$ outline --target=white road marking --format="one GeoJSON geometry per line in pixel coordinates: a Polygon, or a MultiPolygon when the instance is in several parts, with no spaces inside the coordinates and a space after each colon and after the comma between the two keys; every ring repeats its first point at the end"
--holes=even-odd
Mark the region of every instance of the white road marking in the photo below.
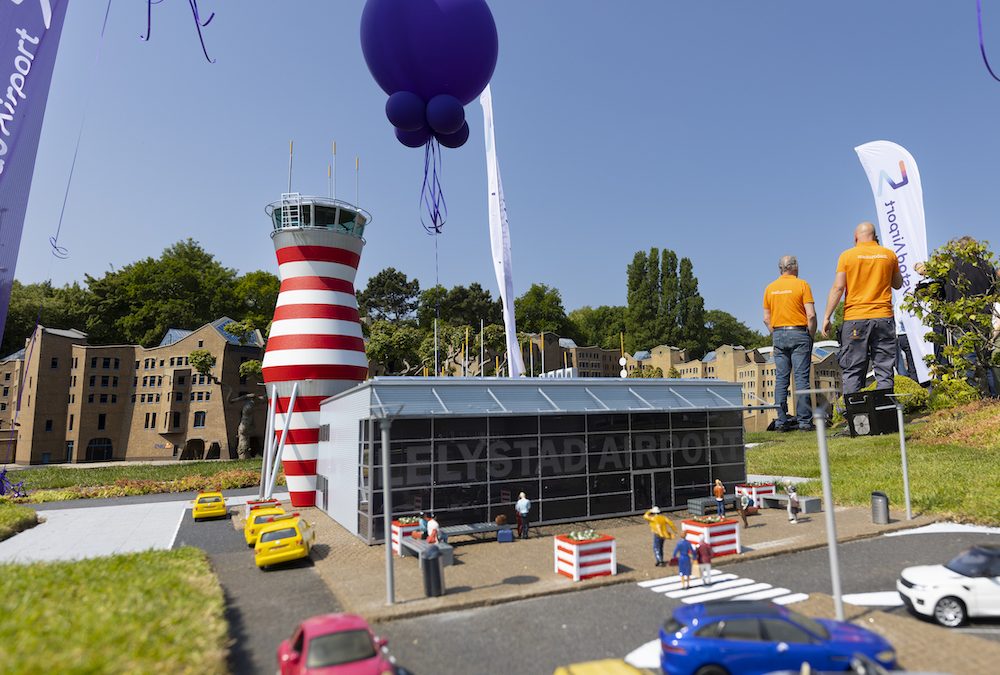
{"type": "Polygon", "coordinates": [[[626,655],[624,660],[633,667],[642,669],[659,670],[660,666],[660,662],[661,648],[659,639],[655,639],[642,645],[626,655]]]}
{"type": "Polygon", "coordinates": [[[806,600],[809,596],[807,594],[799,593],[797,594],[793,594],[772,599],[773,602],[780,605],[786,605],[806,600]]]}
{"type": "Polygon", "coordinates": [[[1000,534],[1000,528],[951,523],[935,523],[929,525],[917,528],[886,533],[884,536],[890,537],[920,534],[957,533],[982,534],[1000,534]]]}
{"type": "Polygon", "coordinates": [[[891,607],[902,606],[904,603],[897,591],[885,591],[881,592],[876,592],[852,594],[846,594],[841,597],[844,602],[858,606],[871,607],[891,607]]]}
{"type": "Polygon", "coordinates": [[[752,579],[738,578],[733,580],[712,584],[711,586],[703,587],[694,587],[687,589],[666,593],[665,596],[673,599],[679,599],[702,594],[712,591],[716,591],[748,585],[755,583],[752,579]]]}
{"type": "MultiPolygon", "coordinates": [[[[649,588],[652,592],[665,593],[682,589],[682,582],[677,582],[663,586],[649,588]]],[[[738,578],[736,574],[728,574],[714,573],[712,577],[712,582],[714,583],[732,580],[738,578]]],[[[693,578],[690,583],[691,588],[703,586],[703,581],[699,578],[693,578]]]]}
{"type": "MultiPolygon", "coordinates": [[[[749,591],[757,591],[771,588],[770,584],[762,583],[758,583],[747,586],[743,586],[712,592],[711,591],[704,594],[688,598],[684,598],[682,601],[687,604],[692,604],[700,602],[706,602],[714,600],[730,598],[737,596],[749,591]]],[[[708,586],[709,590],[714,586],[708,586]]]]}
{"type": "Polygon", "coordinates": [[[769,590],[755,592],[735,597],[734,600],[760,600],[769,599],[790,593],[789,589],[785,588],[772,588],[769,590]]]}

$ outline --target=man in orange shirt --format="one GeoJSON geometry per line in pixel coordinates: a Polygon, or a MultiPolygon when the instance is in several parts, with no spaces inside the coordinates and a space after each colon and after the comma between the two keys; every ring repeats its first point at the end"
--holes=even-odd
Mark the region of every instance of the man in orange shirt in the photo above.
{"type": "Polygon", "coordinates": [[[828,333],[832,317],[845,291],[844,314],[838,359],[842,372],[844,394],[851,394],[861,390],[865,385],[869,362],[873,364],[878,389],[893,389],[893,369],[896,362],[897,342],[891,290],[902,288],[903,280],[895,253],[877,243],[874,224],[862,221],[855,230],[855,247],[844,251],[839,258],[835,280],[828,298],[822,332],[828,333]]]}
{"type": "Polygon", "coordinates": [[[790,375],[794,375],[796,392],[801,392],[809,389],[812,346],[817,323],[813,296],[807,282],[798,278],[798,265],[796,257],[785,255],[779,261],[780,277],[766,287],[763,300],[764,322],[772,336],[775,371],[775,404],[779,406],[775,430],[788,431],[797,427],[802,430],[813,430],[808,395],[799,393],[796,400],[796,419],[789,419],[787,401],[790,375]]]}

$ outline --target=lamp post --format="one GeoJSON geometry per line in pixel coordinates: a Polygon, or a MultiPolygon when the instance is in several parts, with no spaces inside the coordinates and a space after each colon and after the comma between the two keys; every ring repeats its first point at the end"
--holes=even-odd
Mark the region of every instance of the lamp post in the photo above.
{"type": "Polygon", "coordinates": [[[906,450],[906,444],[903,411],[903,406],[899,399],[908,396],[912,396],[912,394],[897,394],[893,393],[886,396],[893,398],[897,413],[897,418],[900,446],[902,475],[906,516],[907,520],[912,520],[911,500],[908,476],[908,464],[906,450]]]}
{"type": "Polygon", "coordinates": [[[378,406],[378,417],[380,425],[383,497],[383,524],[385,543],[385,556],[386,590],[387,605],[394,605],[394,574],[391,539],[392,511],[392,495],[390,479],[389,450],[391,437],[390,432],[392,418],[400,413],[402,405],[391,411],[382,406],[378,406]]]}

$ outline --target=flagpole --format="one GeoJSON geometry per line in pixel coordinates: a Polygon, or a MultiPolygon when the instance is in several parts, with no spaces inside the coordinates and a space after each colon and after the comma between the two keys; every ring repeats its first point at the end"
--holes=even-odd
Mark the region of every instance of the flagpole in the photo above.
{"type": "Polygon", "coordinates": [[[484,361],[485,357],[484,338],[484,319],[481,319],[481,330],[480,334],[481,340],[480,361],[479,365],[480,373],[480,377],[484,377],[484,361]]]}
{"type": "Polygon", "coordinates": [[[336,148],[336,141],[332,141],[332,153],[333,157],[332,164],[332,190],[331,195],[333,199],[336,199],[336,161],[337,157],[336,148]]]}

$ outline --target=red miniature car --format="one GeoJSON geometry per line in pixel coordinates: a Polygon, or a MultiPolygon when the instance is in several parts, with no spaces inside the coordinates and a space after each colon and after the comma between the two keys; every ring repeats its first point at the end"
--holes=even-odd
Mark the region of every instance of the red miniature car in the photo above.
{"type": "Polygon", "coordinates": [[[394,660],[386,650],[387,640],[374,635],[368,623],[362,617],[351,614],[327,614],[310,618],[302,622],[294,631],[291,638],[284,640],[279,646],[277,654],[280,675],[318,674],[373,675],[407,675],[408,671],[395,665],[394,660]]]}

